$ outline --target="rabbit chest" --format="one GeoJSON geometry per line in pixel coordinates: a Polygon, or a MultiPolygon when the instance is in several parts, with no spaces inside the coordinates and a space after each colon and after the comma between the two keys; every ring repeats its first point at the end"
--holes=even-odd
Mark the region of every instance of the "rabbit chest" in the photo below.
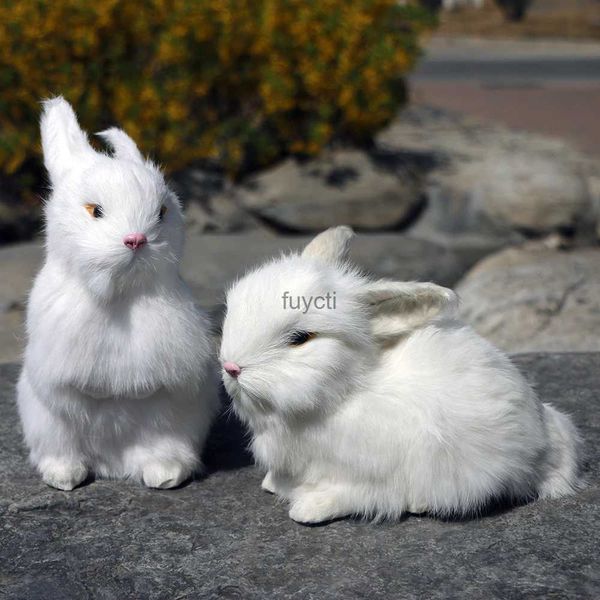
{"type": "Polygon", "coordinates": [[[46,373],[46,378],[70,385],[83,392],[93,396],[146,396],[163,387],[173,388],[196,385],[207,355],[205,329],[203,319],[189,299],[174,295],[170,297],[146,296],[102,307],[85,297],[67,297],[63,295],[32,307],[30,322],[32,333],[30,358],[38,362],[39,370],[46,373]]]}

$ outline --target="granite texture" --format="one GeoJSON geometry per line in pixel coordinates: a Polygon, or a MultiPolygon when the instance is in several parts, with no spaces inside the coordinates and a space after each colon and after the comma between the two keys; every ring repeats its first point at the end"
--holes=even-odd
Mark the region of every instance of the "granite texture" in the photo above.
{"type": "Polygon", "coordinates": [[[261,475],[244,450],[244,432],[233,417],[219,420],[206,451],[207,475],[173,491],[149,490],[129,482],[94,481],[70,493],[48,489],[27,463],[14,403],[14,385],[19,369],[14,365],[0,366],[0,598],[38,600],[93,598],[107,599],[280,598],[348,599],[419,598],[438,599],[599,598],[600,494],[599,480],[600,428],[600,354],[529,354],[515,359],[545,399],[570,412],[585,438],[587,488],[574,497],[514,507],[498,507],[480,518],[462,521],[443,521],[416,515],[395,523],[372,524],[355,520],[341,520],[322,527],[302,527],[288,519],[286,507],[259,489],[261,475]]]}

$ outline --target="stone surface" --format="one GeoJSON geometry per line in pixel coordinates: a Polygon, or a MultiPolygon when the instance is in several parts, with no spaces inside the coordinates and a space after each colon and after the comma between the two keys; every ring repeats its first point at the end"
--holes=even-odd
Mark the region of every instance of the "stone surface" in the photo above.
{"type": "Polygon", "coordinates": [[[387,230],[397,228],[411,219],[422,202],[422,180],[418,173],[409,169],[403,161],[393,154],[373,153],[349,149],[331,149],[323,152],[319,157],[303,162],[291,158],[247,180],[234,191],[239,204],[258,217],[284,230],[316,232],[331,226],[344,224],[365,230],[387,230]]]}
{"type": "Polygon", "coordinates": [[[25,304],[32,280],[40,267],[42,259],[42,249],[41,244],[27,243],[4,247],[0,248],[0,314],[20,307],[25,304]]]}
{"type": "Polygon", "coordinates": [[[219,193],[208,198],[202,203],[195,201],[188,201],[186,208],[186,230],[191,234],[210,232],[211,233],[227,233],[252,230],[263,227],[263,224],[249,213],[238,206],[235,202],[233,195],[225,193],[219,193]]]}
{"type": "Polygon", "coordinates": [[[463,318],[482,334],[504,349],[515,352],[538,351],[600,351],[600,249],[589,248],[561,251],[530,243],[524,247],[508,249],[484,259],[473,268],[458,285],[457,290],[461,298],[461,311],[463,318]]]}
{"type": "Polygon", "coordinates": [[[533,134],[515,131],[449,112],[416,105],[403,113],[377,137],[378,146],[387,150],[422,156],[429,166],[427,173],[428,197],[436,211],[440,203],[446,205],[447,221],[434,220],[426,210],[414,230],[420,232],[420,228],[446,231],[456,235],[474,233],[499,236],[511,244],[518,234],[542,234],[557,231],[572,231],[589,236],[594,218],[589,182],[600,172],[600,164],[597,159],[586,157],[565,142],[533,134]]]}
{"type": "Polygon", "coordinates": [[[282,232],[316,231],[334,224],[349,224],[363,230],[404,230],[422,236],[446,235],[489,238],[491,246],[501,241],[506,245],[528,236],[567,230],[589,238],[599,220],[593,209],[595,178],[600,177],[600,164],[597,158],[584,155],[567,142],[524,131],[517,131],[449,111],[413,104],[377,136],[374,148],[368,152],[347,148],[325,150],[319,157],[303,162],[290,158],[235,185],[218,173],[192,168],[174,177],[173,183],[188,206],[188,223],[192,231],[237,231],[266,227],[282,232]]]}
{"type": "MultiPolygon", "coordinates": [[[[188,236],[182,268],[183,275],[191,286],[197,299],[202,306],[219,313],[228,285],[251,268],[282,252],[302,248],[312,236],[275,237],[262,230],[252,232],[224,235],[212,234],[188,236]]],[[[403,279],[431,280],[446,285],[452,285],[480,258],[488,252],[488,247],[475,244],[456,247],[396,234],[358,235],[353,244],[352,256],[356,263],[376,276],[403,279]]],[[[0,362],[18,361],[22,349],[24,336],[22,327],[23,311],[32,280],[43,260],[42,247],[38,242],[0,248],[0,362]]]]}
{"type": "Polygon", "coordinates": [[[176,174],[170,178],[170,184],[181,199],[185,205],[186,226],[189,233],[194,234],[206,232],[227,233],[262,228],[262,223],[237,204],[233,188],[233,183],[218,171],[213,171],[192,167],[176,174]]]}
{"type": "Polygon", "coordinates": [[[42,259],[41,248],[38,244],[20,244],[0,248],[0,363],[19,360],[24,343],[25,335],[23,320],[25,306],[31,283],[40,265],[42,259]]]}
{"type": "Polygon", "coordinates": [[[243,430],[233,417],[220,420],[205,452],[208,476],[172,491],[149,490],[130,482],[96,481],[69,493],[47,488],[27,462],[13,400],[17,366],[0,366],[0,597],[32,600],[162,598],[243,598],[386,599],[393,598],[414,599],[599,598],[600,576],[597,568],[600,534],[600,354],[521,355],[516,362],[537,387],[541,398],[571,413],[585,440],[587,488],[573,497],[493,510],[473,520],[443,521],[423,516],[379,524],[344,519],[322,527],[303,527],[289,520],[285,506],[259,489],[262,475],[244,451],[243,430]]]}
{"type": "Polygon", "coordinates": [[[590,209],[590,201],[585,180],[575,167],[563,161],[559,157],[539,156],[527,149],[522,150],[502,151],[490,151],[480,160],[464,168],[457,176],[465,187],[470,186],[474,194],[480,196],[482,210],[493,220],[519,230],[540,233],[559,230],[574,230],[590,209]]]}

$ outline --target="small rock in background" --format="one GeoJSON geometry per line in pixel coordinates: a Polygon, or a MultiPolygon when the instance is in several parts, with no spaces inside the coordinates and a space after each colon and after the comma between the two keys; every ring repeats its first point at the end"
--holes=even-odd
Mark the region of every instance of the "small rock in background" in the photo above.
{"type": "Polygon", "coordinates": [[[220,172],[194,167],[181,172],[169,178],[169,182],[183,203],[185,208],[186,225],[189,232],[193,234],[206,232],[223,233],[228,233],[260,228],[262,224],[237,203],[235,186],[220,172]]]}
{"type": "Polygon", "coordinates": [[[235,200],[235,191],[214,194],[203,203],[192,201],[187,202],[185,209],[186,224],[188,232],[192,234],[203,233],[231,233],[262,228],[262,224],[250,214],[239,207],[235,200]]]}
{"type": "Polygon", "coordinates": [[[427,174],[428,208],[414,227],[420,234],[483,235],[504,241],[505,245],[517,243],[529,236],[535,237],[557,231],[566,231],[589,239],[593,217],[592,201],[588,183],[600,170],[598,161],[587,157],[565,142],[529,133],[519,132],[464,116],[417,105],[405,111],[377,138],[378,145],[391,151],[418,152],[436,158],[427,174]]]}
{"type": "Polygon", "coordinates": [[[578,165],[570,163],[557,156],[537,154],[527,150],[515,149],[514,151],[502,150],[493,150],[463,169],[462,180],[464,185],[472,184],[476,200],[487,215],[496,222],[507,225],[515,230],[538,234],[563,230],[576,230],[589,214],[591,202],[584,177],[578,170],[578,165]]]}
{"type": "Polygon", "coordinates": [[[423,179],[420,173],[407,167],[404,162],[391,153],[368,153],[361,150],[344,148],[324,151],[319,157],[302,162],[292,158],[285,160],[274,167],[246,180],[236,190],[240,205],[259,218],[285,231],[316,232],[335,225],[346,224],[360,230],[385,230],[394,229],[411,220],[423,201],[423,179]]]}
{"type": "Polygon", "coordinates": [[[551,351],[600,351],[600,248],[580,248],[559,252],[542,242],[529,244],[519,248],[510,248],[481,260],[456,287],[461,299],[461,316],[486,338],[510,352],[551,351]]]}

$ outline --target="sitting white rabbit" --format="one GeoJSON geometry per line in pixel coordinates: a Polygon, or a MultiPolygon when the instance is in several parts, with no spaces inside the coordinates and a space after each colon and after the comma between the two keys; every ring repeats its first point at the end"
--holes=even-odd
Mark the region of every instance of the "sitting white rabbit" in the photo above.
{"type": "Polygon", "coordinates": [[[577,463],[578,434],[569,418],[536,398],[535,393],[506,356],[453,316],[458,299],[451,290],[428,283],[371,281],[344,262],[352,230],[340,226],[318,235],[300,255],[284,256],[265,265],[241,279],[229,290],[220,356],[225,385],[238,415],[250,426],[255,460],[267,471],[263,488],[291,501],[290,518],[302,523],[316,523],[351,514],[376,518],[397,517],[406,512],[460,515],[476,512],[494,499],[552,498],[571,493],[578,486],[577,463]]]}
{"type": "Polygon", "coordinates": [[[143,158],[132,139],[117,128],[98,134],[114,148],[114,157],[94,151],[68,103],[60,97],[45,102],[41,124],[44,158],[53,190],[46,204],[46,261],[35,281],[29,300],[27,319],[28,342],[18,389],[18,406],[31,459],[48,485],[71,491],[92,472],[101,477],[141,479],[148,487],[167,488],[179,485],[199,466],[199,454],[218,406],[215,382],[211,380],[211,348],[207,319],[195,306],[192,296],[179,274],[178,264],[182,253],[184,231],[180,206],[155,165],[143,158]]]}

